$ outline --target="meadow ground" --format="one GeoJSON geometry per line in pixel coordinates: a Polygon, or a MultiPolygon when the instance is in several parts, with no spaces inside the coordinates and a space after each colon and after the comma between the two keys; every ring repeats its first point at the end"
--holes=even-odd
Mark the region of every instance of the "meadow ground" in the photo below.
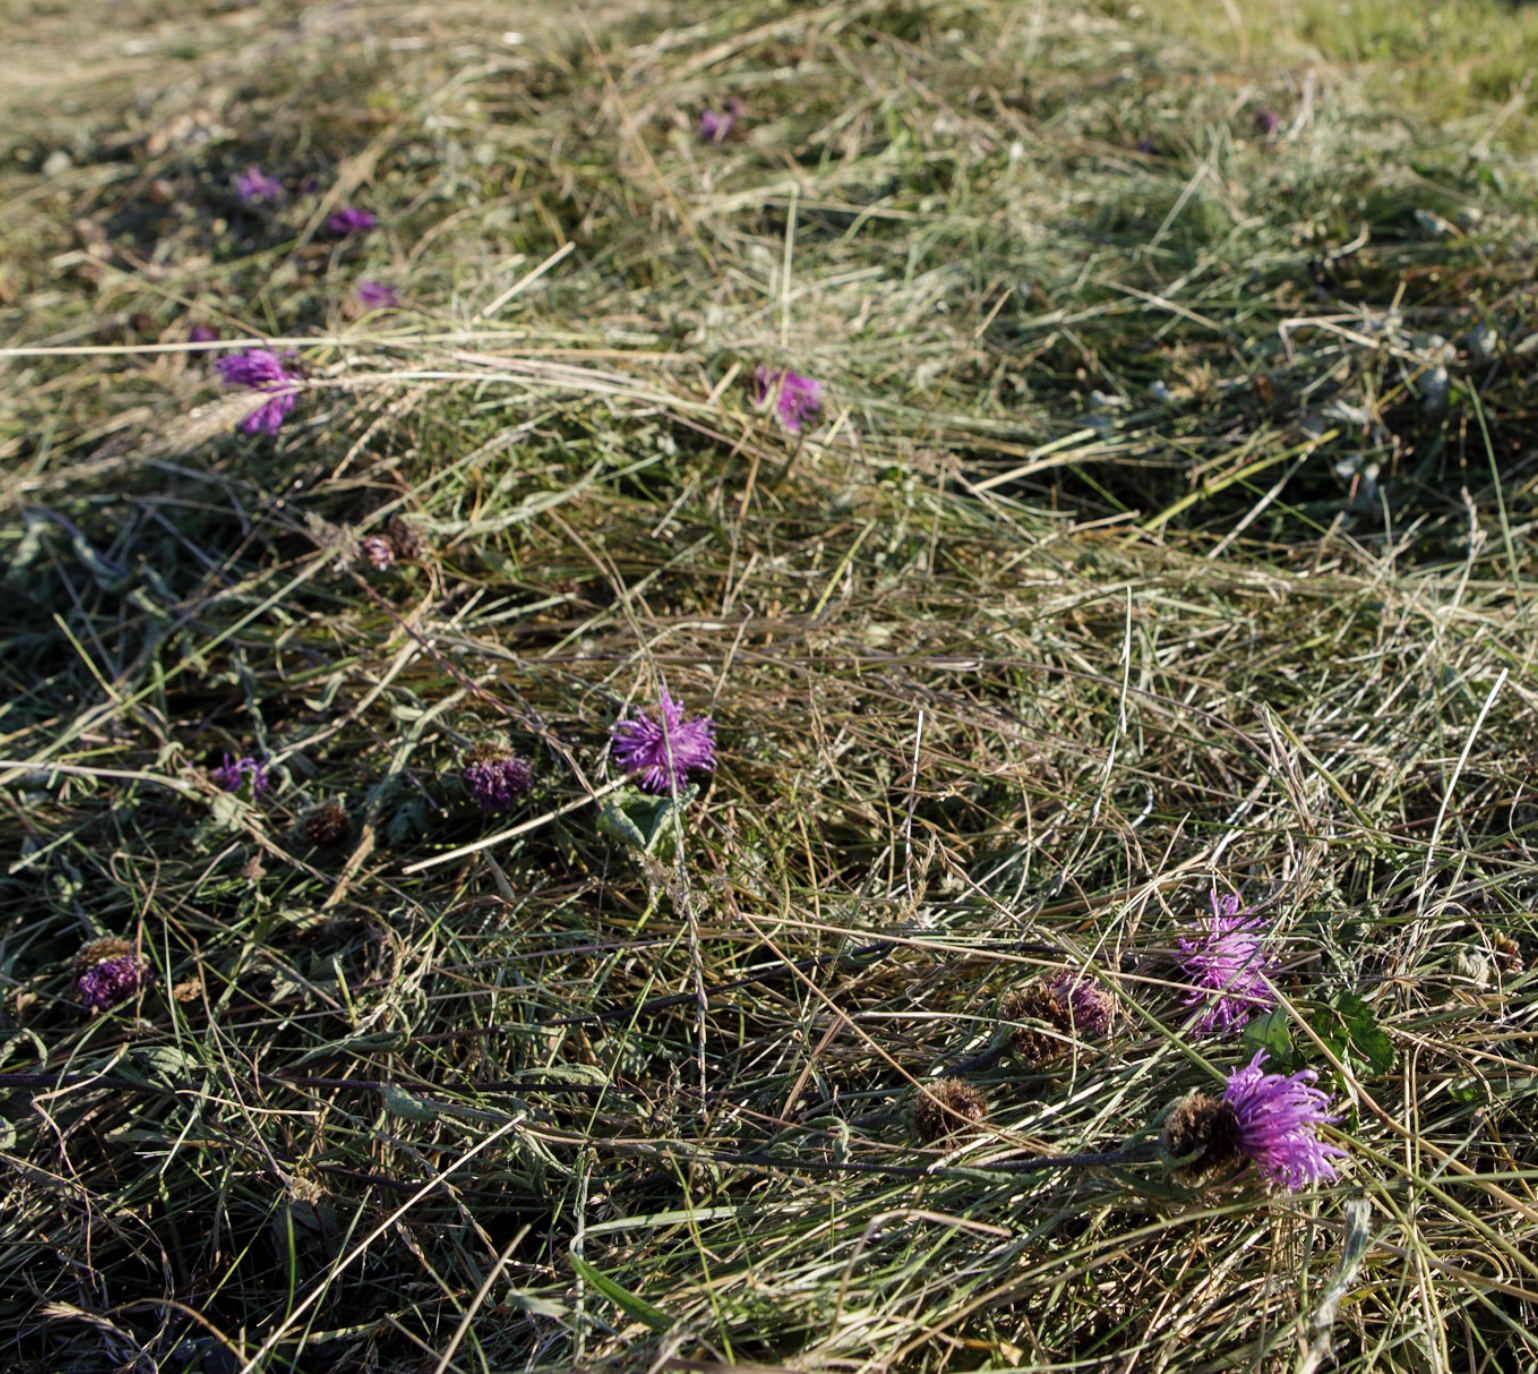
{"type": "Polygon", "coordinates": [[[1486,2],[848,0],[837,4],[8,3],[0,55],[0,768],[0,1366],[29,1371],[1239,1371],[1533,1371],[1538,1352],[1538,797],[1538,607],[1538,312],[1533,8],[1486,2]],[[1278,1073],[1315,1069],[1337,1119],[1303,1135],[1345,1152],[1294,1192],[1239,1155],[1192,1160],[1189,1092],[1216,1093],[1262,1048],[1278,1073]],[[666,690],[715,725],[716,763],[672,802],[623,785],[610,738],[666,690]],[[1206,1031],[1189,949],[1214,898],[1251,910],[1226,970],[1251,991],[1229,1034],[1206,1031]],[[304,364],[275,433],[241,432],[261,393],[223,384],[217,361],[266,341],[304,364]],[[529,762],[532,788],[483,813],[463,769],[504,749],[529,762]],[[804,373],[826,389],[798,434],[753,388],[756,371],[804,373]],[[328,221],[349,203],[378,223],[343,236],[328,221]]]}

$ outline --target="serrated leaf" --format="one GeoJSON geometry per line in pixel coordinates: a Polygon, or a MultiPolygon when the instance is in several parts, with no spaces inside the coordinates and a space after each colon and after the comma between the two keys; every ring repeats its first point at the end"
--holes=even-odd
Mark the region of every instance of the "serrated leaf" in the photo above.
{"type": "Polygon", "coordinates": [[[573,1253],[570,1258],[575,1271],[597,1291],[635,1319],[639,1320],[655,1331],[665,1331],[673,1325],[673,1319],[664,1312],[631,1293],[601,1273],[585,1260],[573,1253]]]}
{"type": "Polygon", "coordinates": [[[606,802],[600,814],[598,828],[601,833],[645,854],[665,853],[676,832],[675,816],[680,816],[699,791],[691,784],[676,797],[653,796],[628,787],[619,790],[606,802]]]}

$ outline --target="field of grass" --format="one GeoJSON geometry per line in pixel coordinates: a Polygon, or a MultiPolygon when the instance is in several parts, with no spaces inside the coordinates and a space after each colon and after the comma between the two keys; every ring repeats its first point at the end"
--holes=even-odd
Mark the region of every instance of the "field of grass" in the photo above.
{"type": "Polygon", "coordinates": [[[1527,107],[1538,6],[1393,0],[847,0],[843,3],[55,3],[8,0],[0,68],[0,1367],[29,1371],[702,1371],[1533,1372],[1538,1356],[1538,680],[1538,127],[1527,107]],[[1169,1112],[1267,1051],[1272,1072],[1317,1071],[1339,1174],[1291,1192],[1244,1162],[1204,1173],[1171,1163],[1169,1112]],[[1255,915],[1267,975],[1243,1030],[1205,1034],[1181,947],[1225,894],[1255,915]],[[610,740],[666,691],[715,725],[716,765],[670,802],[625,785],[610,740]],[[274,435],[242,432],[257,393],[223,384],[215,359],[265,345],[303,361],[294,408],[274,435]],[[529,761],[533,787],[504,812],[482,813],[463,776],[467,753],[494,747],[529,761]],[[758,368],[820,381],[822,409],[796,434],[752,384],[758,368]],[[1110,999],[1106,1026],[1031,1016],[1063,974],[1110,999]],[[104,951],[146,969],[137,992],[93,1013],[80,985],[104,951]],[[924,1088],[965,1080],[987,1100],[983,1121],[938,1114],[924,1088]],[[246,203],[235,180],[255,166],[283,193],[246,203]],[[327,220],[351,203],[378,225],[341,238],[327,220]],[[226,755],[262,765],[267,789],[217,772],[226,755]],[[730,134],[702,140],[700,114],[732,109],[730,134]]]}

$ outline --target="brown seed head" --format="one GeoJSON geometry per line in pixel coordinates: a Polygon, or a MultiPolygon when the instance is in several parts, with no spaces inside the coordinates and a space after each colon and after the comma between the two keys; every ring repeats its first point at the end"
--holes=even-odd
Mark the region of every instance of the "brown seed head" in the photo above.
{"type": "Polygon", "coordinates": [[[1069,1053],[1073,1026],[1071,1010],[1051,988],[1038,981],[1006,996],[1000,1004],[1000,1015],[1003,1020],[1013,1022],[1041,1022],[1061,1033],[1059,1037],[1029,1024],[1010,1027],[1009,1034],[1010,1049],[1023,1065],[1032,1069],[1043,1068],[1065,1057],[1069,1053]]]}
{"type": "Polygon", "coordinates": [[[300,819],[300,830],[305,840],[316,848],[337,848],[350,838],[352,828],[350,817],[343,803],[334,800],[311,807],[300,819]]]}
{"type": "Polygon", "coordinates": [[[404,561],[416,561],[420,559],[424,547],[421,534],[415,527],[398,518],[393,518],[386,527],[385,535],[396,559],[404,561]]]}
{"type": "Polygon", "coordinates": [[[959,1079],[947,1078],[921,1087],[910,1111],[910,1125],[914,1134],[923,1144],[933,1144],[983,1123],[988,1113],[985,1099],[977,1089],[959,1079]]]}
{"type": "Polygon", "coordinates": [[[78,976],[98,964],[133,952],[134,948],[133,944],[118,937],[103,937],[86,944],[77,953],[73,962],[73,971],[78,976]]]}
{"type": "Polygon", "coordinates": [[[1164,1148],[1172,1158],[1190,1160],[1175,1171],[1176,1180],[1191,1187],[1241,1162],[1239,1121],[1229,1103],[1194,1090],[1177,1105],[1166,1120],[1163,1132],[1164,1148]]]}
{"type": "Polygon", "coordinates": [[[1490,937],[1496,964],[1502,973],[1515,976],[1523,973],[1524,965],[1520,947],[1514,938],[1502,933],[1490,937]]]}

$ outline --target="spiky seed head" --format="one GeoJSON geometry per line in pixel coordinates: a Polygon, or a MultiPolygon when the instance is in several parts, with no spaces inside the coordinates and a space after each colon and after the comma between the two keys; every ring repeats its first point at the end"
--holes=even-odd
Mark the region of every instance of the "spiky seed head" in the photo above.
{"type": "Polygon", "coordinates": [[[416,561],[420,559],[424,546],[421,534],[416,528],[397,517],[392,519],[386,527],[385,535],[397,560],[406,561],[416,561]]]}
{"type": "Polygon", "coordinates": [[[947,1078],[921,1086],[910,1111],[910,1126],[915,1136],[924,1144],[933,1144],[982,1124],[987,1119],[988,1111],[985,1099],[978,1089],[959,1079],[947,1078]]]}
{"type": "Polygon", "coordinates": [[[1166,1120],[1163,1130],[1163,1146],[1172,1159],[1185,1161],[1175,1171],[1176,1180],[1186,1186],[1195,1186],[1214,1176],[1239,1164],[1243,1158],[1240,1148],[1240,1124],[1234,1108],[1228,1102],[1194,1090],[1177,1105],[1166,1120]]]}
{"type": "Polygon", "coordinates": [[[89,942],[78,951],[73,962],[73,972],[78,975],[99,964],[131,953],[134,949],[133,944],[119,937],[109,936],[89,942]]]}
{"type": "Polygon", "coordinates": [[[1000,1016],[1003,1021],[1025,1023],[1010,1026],[1008,1033],[1010,1048],[1019,1062],[1030,1070],[1043,1068],[1065,1057],[1069,1051],[1074,1022],[1070,1007],[1051,986],[1037,981],[1006,996],[1000,1004],[1000,1016]],[[1043,1023],[1059,1034],[1053,1034],[1030,1022],[1043,1023]]]}
{"type": "Polygon", "coordinates": [[[301,817],[300,830],[305,840],[315,848],[338,848],[348,840],[352,829],[350,816],[344,804],[336,799],[309,808],[301,817]]]}

